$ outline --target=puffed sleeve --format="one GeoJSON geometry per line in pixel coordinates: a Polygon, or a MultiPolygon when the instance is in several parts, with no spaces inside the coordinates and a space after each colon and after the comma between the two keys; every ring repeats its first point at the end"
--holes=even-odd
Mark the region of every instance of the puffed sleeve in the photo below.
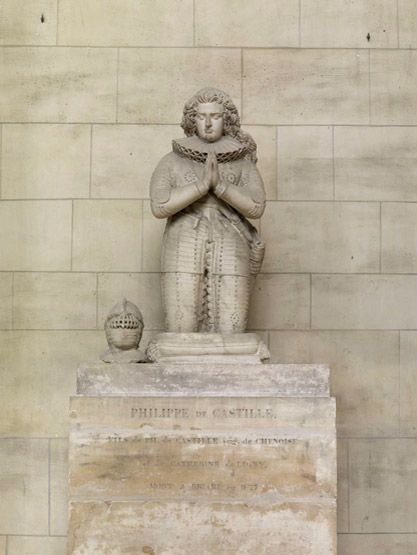
{"type": "Polygon", "coordinates": [[[174,214],[183,209],[206,194],[207,190],[204,189],[199,182],[176,187],[175,176],[173,169],[174,160],[171,153],[161,159],[152,175],[150,188],[151,206],[153,215],[158,218],[165,218],[174,214]]]}
{"type": "Polygon", "coordinates": [[[219,182],[214,191],[217,196],[232,206],[245,217],[256,219],[262,216],[265,208],[265,192],[262,178],[255,164],[248,160],[244,160],[242,166],[242,171],[240,180],[238,184],[227,183],[223,181],[219,182]]]}

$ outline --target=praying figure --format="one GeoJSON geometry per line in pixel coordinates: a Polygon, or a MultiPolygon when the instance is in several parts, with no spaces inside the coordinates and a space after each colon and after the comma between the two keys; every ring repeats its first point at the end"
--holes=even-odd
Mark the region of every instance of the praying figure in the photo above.
{"type": "Polygon", "coordinates": [[[195,332],[240,333],[246,329],[251,288],[262,263],[265,247],[255,228],[247,219],[259,219],[265,208],[265,194],[263,182],[256,166],[256,143],[250,135],[241,130],[238,110],[229,96],[221,90],[208,87],[197,92],[185,105],[181,125],[187,137],[173,141],[172,151],[162,158],[152,175],[150,192],[152,212],[158,218],[167,218],[162,247],[161,266],[162,299],[166,317],[166,332],[195,332]]]}

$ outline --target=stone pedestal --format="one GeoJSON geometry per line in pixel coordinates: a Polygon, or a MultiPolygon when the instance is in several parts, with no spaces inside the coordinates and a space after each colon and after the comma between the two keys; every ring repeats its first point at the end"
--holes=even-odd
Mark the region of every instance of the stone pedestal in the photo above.
{"type": "Polygon", "coordinates": [[[336,555],[336,462],[335,401],[329,396],[327,367],[317,365],[279,365],[257,364],[238,365],[144,364],[97,364],[81,366],[78,373],[78,396],[71,398],[69,555],[120,555],[129,553],[155,555],[250,555],[336,555]]]}

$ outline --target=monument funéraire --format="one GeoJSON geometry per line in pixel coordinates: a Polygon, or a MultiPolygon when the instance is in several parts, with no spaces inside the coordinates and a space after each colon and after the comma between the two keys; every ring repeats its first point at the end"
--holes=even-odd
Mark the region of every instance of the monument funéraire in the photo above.
{"type": "Polygon", "coordinates": [[[238,110],[229,96],[216,88],[205,88],[194,94],[184,107],[182,125],[186,138],[174,140],[172,150],[159,163],[151,179],[151,205],[154,216],[167,219],[161,258],[162,299],[166,317],[166,331],[153,338],[144,355],[138,348],[144,322],[138,308],[127,300],[112,309],[105,324],[109,347],[101,362],[80,365],[77,377],[77,395],[71,398],[69,497],[69,555],[121,555],[127,553],[155,555],[336,555],[336,461],[335,400],[329,396],[329,369],[322,365],[268,364],[269,350],[256,334],[246,332],[251,288],[263,262],[264,244],[248,218],[260,218],[265,207],[265,192],[256,164],[256,144],[252,137],[241,130],[238,110]]]}

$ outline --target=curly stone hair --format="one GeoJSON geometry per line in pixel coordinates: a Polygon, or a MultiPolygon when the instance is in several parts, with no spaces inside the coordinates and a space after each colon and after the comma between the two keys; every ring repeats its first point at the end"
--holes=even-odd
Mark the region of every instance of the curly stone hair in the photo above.
{"type": "Polygon", "coordinates": [[[181,124],[186,136],[192,136],[196,134],[197,130],[196,123],[197,107],[199,103],[205,103],[216,102],[223,105],[224,109],[224,127],[223,134],[232,136],[244,145],[247,149],[249,159],[255,163],[257,160],[256,151],[257,153],[257,146],[252,136],[246,133],[241,130],[239,113],[235,105],[229,95],[222,90],[211,87],[207,87],[200,90],[189,99],[184,106],[183,115],[181,124]]]}

